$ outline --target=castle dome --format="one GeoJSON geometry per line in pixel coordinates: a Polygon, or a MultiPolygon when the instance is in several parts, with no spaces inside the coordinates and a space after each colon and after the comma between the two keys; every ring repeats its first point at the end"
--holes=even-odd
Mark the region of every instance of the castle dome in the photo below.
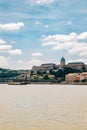
{"type": "Polygon", "coordinates": [[[65,58],[63,56],[61,59],[61,62],[65,62],[65,58]]]}
{"type": "Polygon", "coordinates": [[[65,66],[65,58],[63,56],[60,61],[60,66],[63,67],[65,66]]]}

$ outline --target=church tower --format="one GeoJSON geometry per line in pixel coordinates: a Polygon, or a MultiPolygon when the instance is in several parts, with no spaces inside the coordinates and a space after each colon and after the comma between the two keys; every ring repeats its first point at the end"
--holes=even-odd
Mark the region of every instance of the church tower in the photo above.
{"type": "Polygon", "coordinates": [[[60,61],[60,66],[63,68],[65,65],[65,58],[63,56],[60,61]]]}

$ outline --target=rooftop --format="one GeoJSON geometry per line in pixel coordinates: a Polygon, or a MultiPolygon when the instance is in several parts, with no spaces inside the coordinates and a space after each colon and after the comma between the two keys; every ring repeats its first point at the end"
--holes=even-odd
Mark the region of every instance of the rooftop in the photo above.
{"type": "Polygon", "coordinates": [[[41,66],[50,65],[56,65],[53,63],[48,63],[44,64],[41,64],[41,66]]]}
{"type": "Polygon", "coordinates": [[[84,66],[84,63],[82,62],[71,62],[67,64],[83,64],[84,66]]]}

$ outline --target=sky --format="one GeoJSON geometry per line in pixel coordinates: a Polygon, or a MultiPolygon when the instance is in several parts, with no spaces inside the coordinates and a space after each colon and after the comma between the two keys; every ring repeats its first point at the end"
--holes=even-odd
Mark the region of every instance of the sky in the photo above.
{"type": "Polygon", "coordinates": [[[62,56],[66,58],[66,64],[70,62],[83,62],[87,65],[87,0],[35,0],[0,0],[0,67],[2,68],[15,69],[31,69],[33,65],[37,66],[42,64],[43,63],[52,63],[59,64],[62,56]]]}

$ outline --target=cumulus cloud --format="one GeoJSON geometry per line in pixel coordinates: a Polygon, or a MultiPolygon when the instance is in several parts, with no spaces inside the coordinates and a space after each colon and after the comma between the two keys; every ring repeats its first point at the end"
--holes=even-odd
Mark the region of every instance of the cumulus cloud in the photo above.
{"type": "Polygon", "coordinates": [[[20,28],[24,26],[24,23],[22,22],[19,22],[15,23],[10,23],[4,24],[0,24],[0,30],[4,30],[13,31],[19,30],[20,28]]]}
{"type": "Polygon", "coordinates": [[[42,39],[43,44],[42,42],[43,47],[44,46],[51,45],[57,45],[59,43],[63,43],[67,42],[76,41],[77,34],[73,32],[73,33],[68,34],[70,35],[59,34],[46,36],[43,38],[42,39]]]}
{"type": "Polygon", "coordinates": [[[14,50],[12,49],[13,47],[10,41],[9,45],[6,41],[5,41],[1,39],[0,40],[0,52],[7,53],[9,53],[11,55],[21,55],[22,54],[22,50],[20,49],[16,49],[14,50]]]}
{"type": "Polygon", "coordinates": [[[27,3],[31,5],[36,5],[34,4],[38,5],[41,5],[50,4],[54,2],[54,0],[27,0],[27,3]]]}
{"type": "Polygon", "coordinates": [[[48,45],[52,46],[52,49],[55,50],[68,50],[66,51],[70,54],[78,54],[80,56],[87,56],[87,32],[84,32],[80,34],[78,34],[74,32],[66,35],[62,34],[51,35],[43,37],[42,38],[42,46],[48,46],[48,45]]]}
{"type": "Polygon", "coordinates": [[[0,39],[0,44],[5,44],[7,42],[2,39],[0,39]]]}
{"type": "Polygon", "coordinates": [[[20,49],[16,49],[14,50],[9,50],[8,53],[12,55],[22,55],[22,51],[20,49]]]}
{"type": "Polygon", "coordinates": [[[34,53],[32,53],[32,56],[39,56],[37,57],[43,56],[43,54],[38,52],[34,53]]]}
{"type": "Polygon", "coordinates": [[[82,32],[84,33],[79,34],[77,38],[79,40],[87,40],[87,32],[82,32]]]}
{"type": "Polygon", "coordinates": [[[0,45],[0,51],[1,51],[5,52],[10,50],[12,47],[11,45],[0,45]]]}

